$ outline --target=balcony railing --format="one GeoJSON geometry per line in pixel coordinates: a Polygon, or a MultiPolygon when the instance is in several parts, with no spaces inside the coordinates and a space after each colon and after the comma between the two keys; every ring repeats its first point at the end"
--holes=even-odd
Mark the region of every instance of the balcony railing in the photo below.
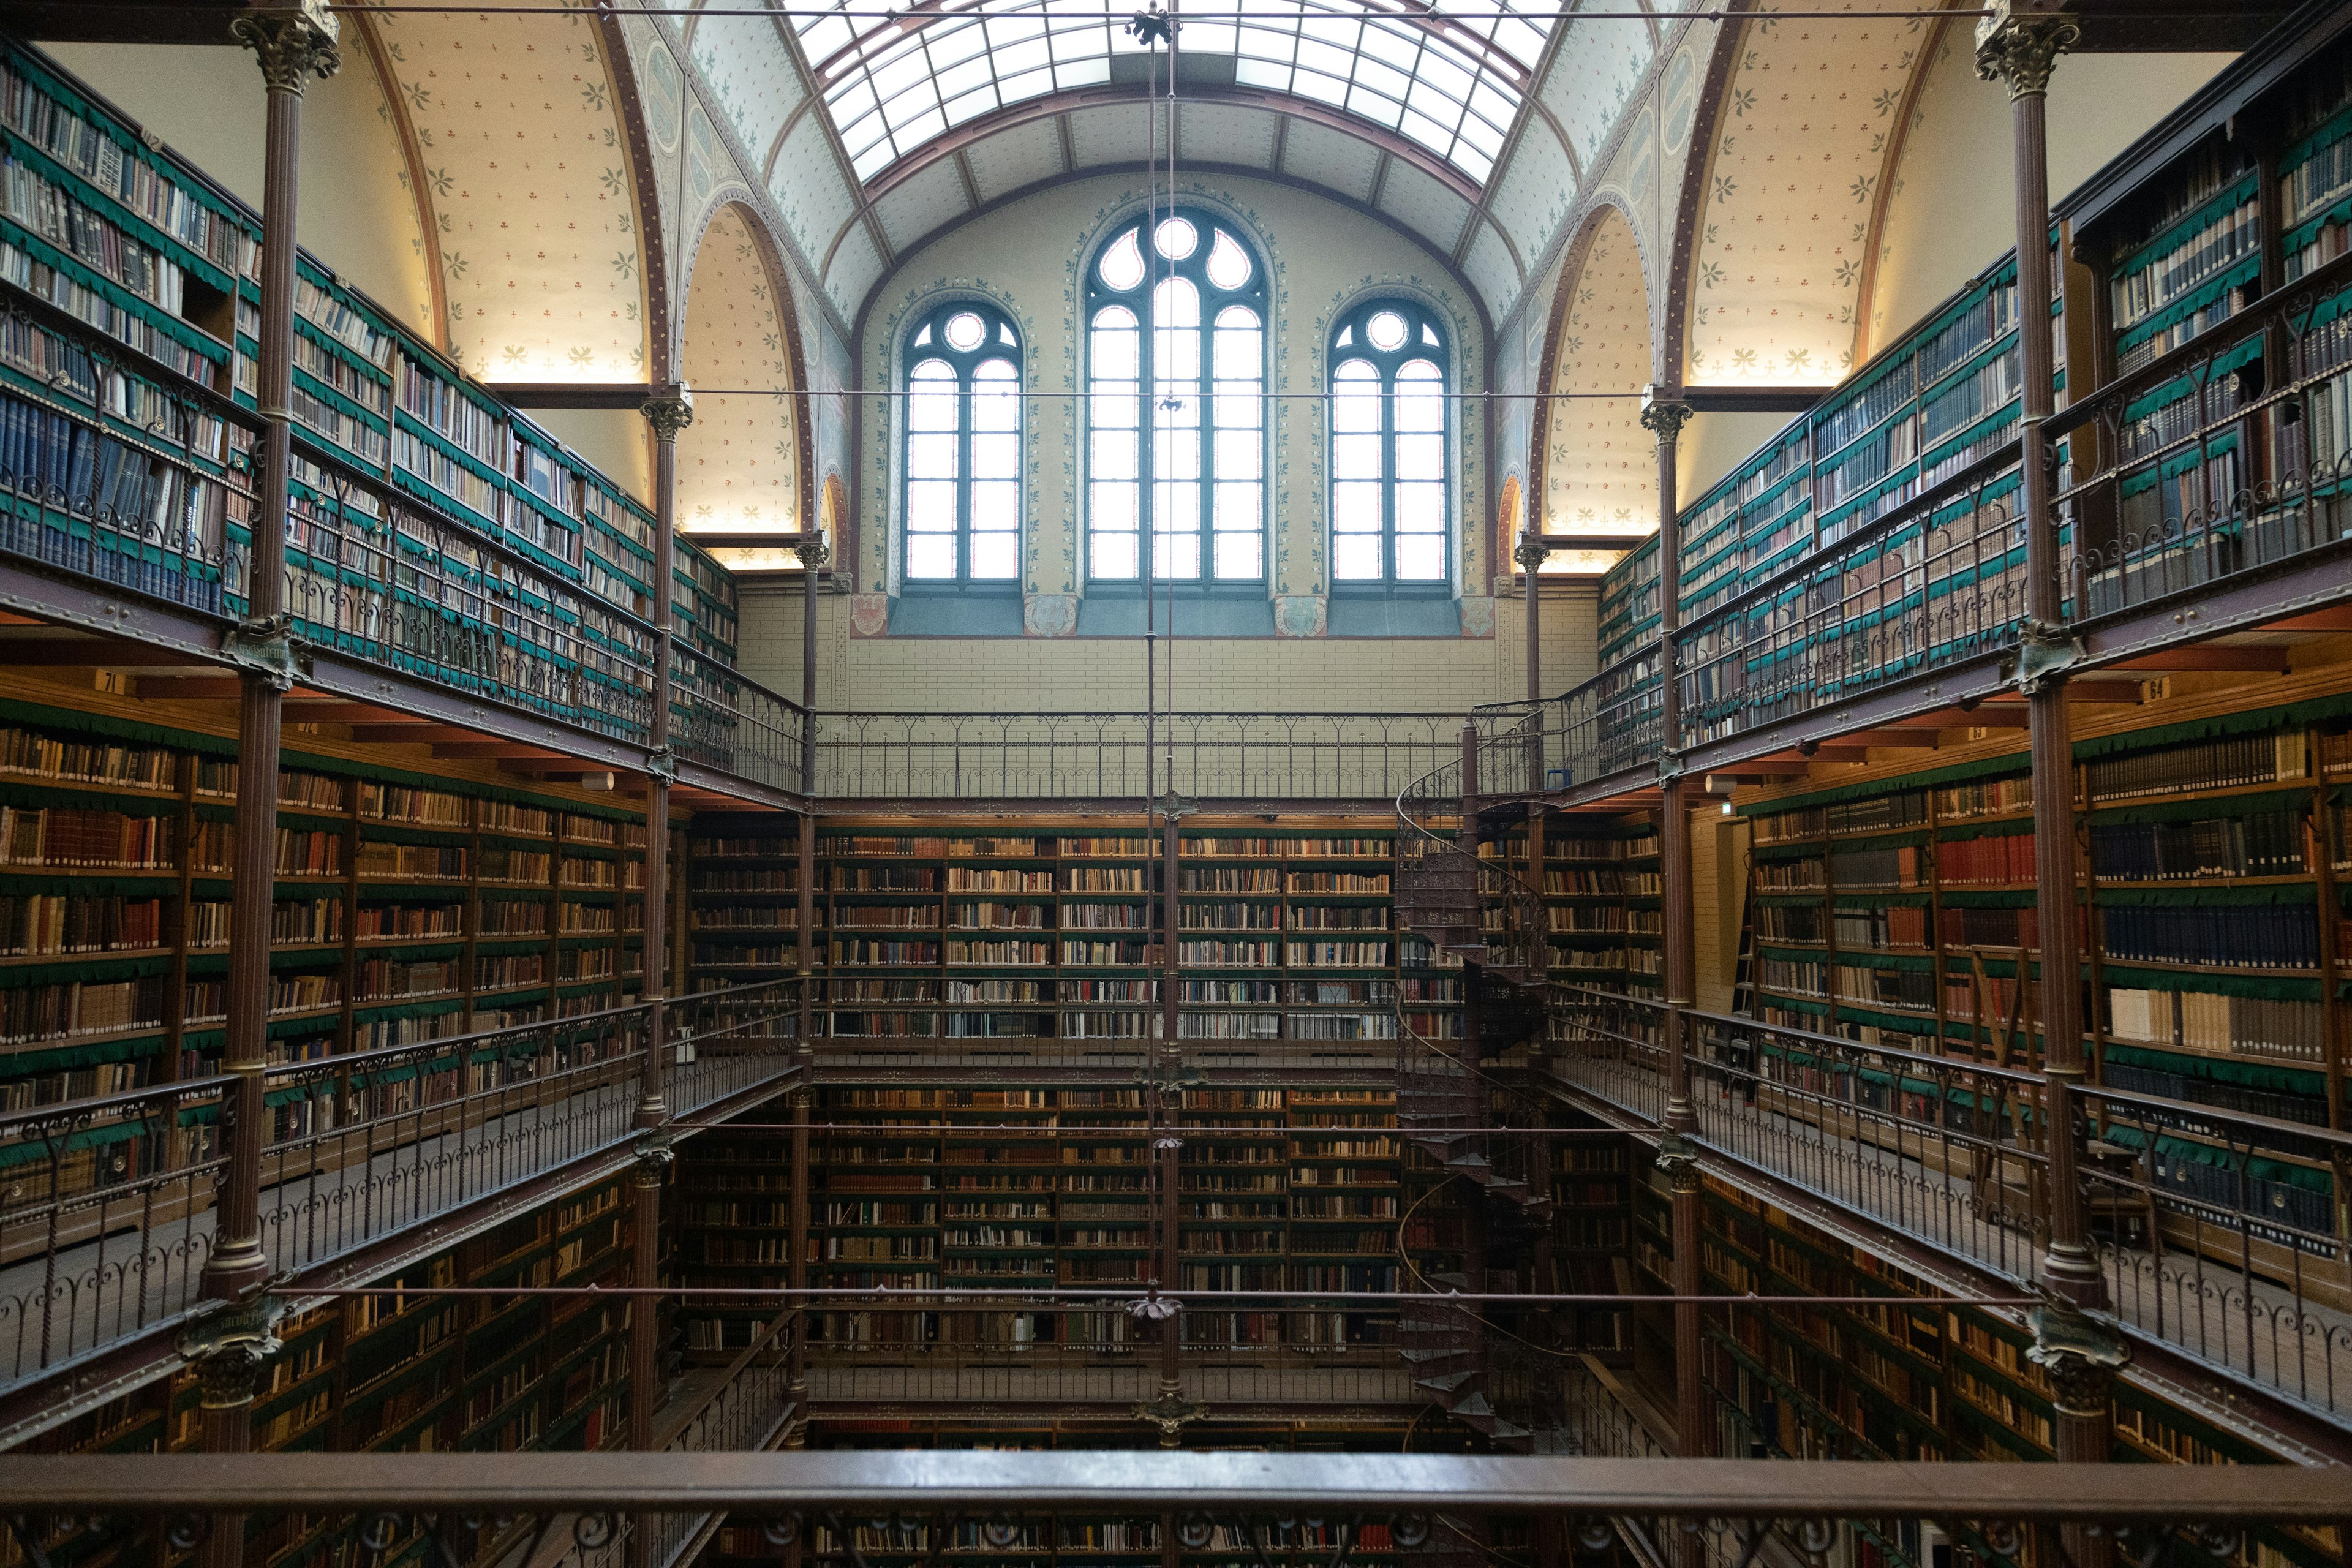
{"type": "MultiPolygon", "coordinates": [[[[2093,1085],[2079,1089],[2088,1141],[2083,1198],[2101,1253],[2113,1309],[2126,1327],[2332,1416],[2352,1415],[2352,1251],[2340,1184],[2352,1156],[2352,1134],[2221,1107],[2093,1085]]],[[[1692,1090],[1704,1145],[1894,1226],[1914,1239],[2028,1286],[2038,1282],[2051,1219],[2046,1081],[2040,1072],[1960,1057],[1927,1055],[1740,1018],[1693,1014],[1692,1090]]],[[[1559,1080],[1656,1126],[1664,1123],[1667,1067],[1655,1002],[1568,988],[1555,1021],[1549,1072],[1559,1080]]]]}
{"type": "Polygon", "coordinates": [[[1456,754],[1459,713],[1186,713],[1157,720],[1129,711],[1034,713],[848,712],[819,715],[818,786],[824,797],[878,801],[958,799],[1132,799],[1167,788],[1198,800],[1382,801],[1456,754]]]}
{"type": "Polygon", "coordinates": [[[671,1453],[649,1454],[122,1456],[0,1457],[0,1503],[19,1540],[78,1560],[109,1544],[198,1547],[227,1515],[247,1517],[247,1552],[257,1562],[285,1540],[320,1542],[331,1559],[368,1565],[422,1550],[433,1561],[465,1562],[493,1542],[519,1562],[599,1563],[631,1515],[726,1515],[722,1548],[733,1555],[772,1557],[796,1542],[804,1560],[872,1567],[969,1554],[998,1560],[1054,1552],[1159,1552],[1163,1529],[1183,1562],[1403,1563],[1477,1560],[1491,1543],[1549,1532],[1562,1553],[1654,1564],[1677,1562],[1683,1534],[1703,1538],[1710,1563],[1840,1561],[1855,1534],[1898,1546],[1886,1561],[1925,1561],[1923,1531],[1932,1528],[1990,1568],[2078,1562],[2066,1537],[2100,1539],[2122,1562],[2210,1568],[2257,1559],[2256,1531],[2290,1534],[2318,1558],[2337,1554],[2341,1520],[2352,1516],[2352,1470],[2285,1467],[1822,1463],[1370,1454],[1039,1452],[671,1453]]]}
{"type": "MultiPolygon", "coordinates": [[[[270,1067],[264,1083],[269,1126],[262,1160],[261,1236],[274,1274],[314,1268],[629,1140],[644,1066],[650,1002],[541,1023],[270,1067]]],[[[0,1115],[0,1384],[17,1383],[179,1316],[195,1302],[214,1237],[215,1188],[226,1175],[219,1131],[236,1079],[220,1076],[0,1115]]],[[[665,1001],[671,1040],[664,1088],[674,1112],[693,1112],[790,1073],[796,1062],[797,978],[665,1001]]]]}
{"type": "MultiPolygon", "coordinates": [[[[284,590],[298,655],[338,657],[602,738],[651,744],[654,627],[483,524],[462,519],[295,426],[284,590]]],[[[0,551],[47,569],[163,600],[226,631],[247,609],[259,416],[94,331],[47,302],[0,284],[0,332],[23,370],[36,344],[47,391],[0,390],[20,438],[0,452],[0,551]]],[[[750,782],[797,792],[804,721],[800,707],[680,644],[676,650],[674,745],[680,758],[750,782]]]]}
{"type": "MultiPolygon", "coordinates": [[[[2155,605],[2171,595],[2246,581],[2308,559],[2352,533],[2352,258],[2341,258],[2264,298],[2190,343],[2074,402],[2043,426],[2060,464],[2053,511],[2063,620],[2071,628],[2155,605]]],[[[1682,722],[1673,745],[1686,750],[1822,712],[1913,678],[2000,657],[2015,647],[2031,603],[2015,438],[1973,451],[1973,461],[1864,527],[1817,547],[1681,625],[1675,636],[1682,722]]],[[[1559,698],[1478,710],[1485,727],[1531,721],[1542,736],[1546,789],[1590,794],[1599,781],[1641,782],[1668,741],[1660,729],[1659,647],[1655,639],[1559,698]]],[[[2210,619],[2182,621],[2183,638],[2211,635],[2210,619]]],[[[1810,728],[1805,738],[1830,739],[1833,726],[1810,728]]]]}

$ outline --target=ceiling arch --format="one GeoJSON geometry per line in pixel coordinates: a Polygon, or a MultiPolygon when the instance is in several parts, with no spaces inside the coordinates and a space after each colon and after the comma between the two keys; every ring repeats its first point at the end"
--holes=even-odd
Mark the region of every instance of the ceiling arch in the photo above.
{"type": "MultiPolygon", "coordinates": [[[[756,215],[737,202],[715,210],[692,257],[679,362],[686,383],[695,391],[694,420],[678,437],[677,517],[682,532],[795,533],[811,511],[805,402],[794,351],[797,334],[781,268],[756,215]]],[[[751,565],[781,563],[746,559],[727,563],[751,565]]]]}
{"type": "Polygon", "coordinates": [[[609,66],[610,39],[595,17],[491,15],[421,16],[372,11],[362,19],[375,35],[372,57],[389,78],[414,147],[437,243],[440,303],[446,313],[446,346],[465,369],[489,381],[549,383],[642,380],[646,373],[647,255],[623,109],[625,92],[609,66]]]}
{"type": "Polygon", "coordinates": [[[1769,12],[1791,7],[1791,0],[1769,0],[1740,27],[1716,119],[1714,141],[1691,231],[1696,237],[1687,267],[1685,379],[1690,384],[1831,384],[1854,365],[1874,230],[1884,215],[1887,179],[1937,25],[1923,17],[1873,17],[1863,0],[1802,1],[1808,16],[1781,21],[1769,12]],[[1852,19],[1820,17],[1821,10],[1852,11],[1852,19]]]}
{"type": "MultiPolygon", "coordinates": [[[[1622,535],[1654,531],[1657,526],[1658,497],[1654,437],[1641,426],[1638,396],[1556,396],[1543,405],[1529,458],[1529,492],[1538,500],[1542,531],[1548,539],[1571,542],[1579,535],[1622,535]]],[[[1549,394],[1622,394],[1652,380],[1652,319],[1645,271],[1634,233],[1621,209],[1604,205],[1590,218],[1572,248],[1554,301],[1541,391],[1549,394]]],[[[1554,553],[1546,570],[1591,573],[1607,566],[1614,553],[1569,549],[1554,553]]]]}

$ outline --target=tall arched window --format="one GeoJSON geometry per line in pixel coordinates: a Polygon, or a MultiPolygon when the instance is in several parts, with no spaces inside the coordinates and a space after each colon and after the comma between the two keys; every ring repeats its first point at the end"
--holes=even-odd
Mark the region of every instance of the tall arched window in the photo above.
{"type": "Polygon", "coordinates": [[[1020,345],[1017,332],[1002,312],[982,302],[956,301],[940,306],[917,321],[906,353],[905,576],[909,582],[974,583],[1018,580],[1020,563],[1020,345]]]}
{"type": "Polygon", "coordinates": [[[1441,584],[1448,578],[1450,552],[1449,403],[1446,382],[1447,340],[1434,315],[1405,300],[1381,300],[1360,304],[1343,316],[1334,333],[1330,355],[1332,568],[1335,583],[1441,584]]]}
{"type": "Polygon", "coordinates": [[[1088,571],[1098,581],[1137,580],[1140,534],[1148,528],[1154,542],[1153,575],[1182,581],[1258,582],[1265,578],[1265,268],[1234,226],[1203,211],[1181,208],[1139,218],[1110,237],[1087,276],[1087,303],[1089,335],[1088,571]]]}

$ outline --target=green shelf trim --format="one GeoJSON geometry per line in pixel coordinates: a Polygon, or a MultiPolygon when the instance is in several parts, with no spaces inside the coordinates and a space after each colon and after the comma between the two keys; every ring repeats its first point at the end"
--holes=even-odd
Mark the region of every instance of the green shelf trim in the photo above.
{"type": "MultiPolygon", "coordinates": [[[[299,972],[340,968],[342,954],[340,947],[319,951],[291,952],[272,952],[270,967],[273,972],[299,972]]],[[[186,972],[193,976],[220,975],[227,973],[228,956],[226,952],[214,951],[189,955],[186,972]]]]}
{"type": "MultiPolygon", "coordinates": [[[[283,755],[283,767],[425,788],[620,822],[643,822],[642,811],[559,798],[462,779],[384,767],[377,763],[288,750],[283,755]]],[[[94,735],[233,760],[238,752],[236,739],[121,719],[113,716],[15,700],[0,700],[0,722],[17,723],[58,731],[78,740],[94,735]]]]}
{"type": "Polygon", "coordinates": [[[472,895],[485,901],[519,902],[542,902],[553,895],[554,889],[546,888],[484,886],[471,889],[472,895]]]}
{"type": "MultiPolygon", "coordinates": [[[[408,884],[370,882],[359,884],[359,902],[363,905],[379,905],[412,902],[427,902],[438,905],[462,903],[467,897],[478,890],[465,881],[408,884]]],[[[478,889],[486,897],[497,897],[498,889],[478,889]]]]}
{"type": "Polygon", "coordinates": [[[356,1009],[353,1016],[356,1023],[403,1020],[441,1016],[461,1012],[466,1005],[461,998],[443,998],[425,1002],[398,1005],[363,1006],[356,1009]]]}
{"type": "Polygon", "coordinates": [[[1827,852],[1826,844],[1819,839],[1810,842],[1771,845],[1756,847],[1751,852],[1751,859],[1758,862],[1777,862],[1822,858],[1827,852]]]}
{"type": "Polygon", "coordinates": [[[2316,725],[2352,715],[2352,691],[2277,705],[2240,710],[2171,724],[2075,741],[2073,753],[2077,763],[2120,756],[2204,740],[2316,725]]]}
{"type": "Polygon", "coordinates": [[[151,897],[167,897],[177,893],[177,875],[164,871],[148,875],[72,878],[45,875],[35,872],[20,873],[10,868],[0,868],[0,894],[17,896],[48,895],[151,897]]]}
{"type": "Polygon", "coordinates": [[[2264,790],[2260,793],[2190,801],[2134,802],[2093,808],[2088,816],[2092,826],[2190,820],[2224,819],[2309,809],[2313,792],[2308,785],[2264,790]]]}
{"type": "Polygon", "coordinates": [[[107,983],[167,974],[174,963],[171,953],[155,953],[131,957],[31,964],[0,969],[0,988],[14,989],[60,983],[107,983]]]}
{"type": "Polygon", "coordinates": [[[2031,908],[2038,903],[2038,894],[2029,889],[1943,889],[1937,895],[1938,903],[1947,908],[2031,908]]]}
{"type": "Polygon", "coordinates": [[[404,826],[362,819],[359,824],[362,842],[382,842],[413,846],[465,847],[470,846],[471,835],[466,830],[430,829],[404,826]]]}
{"type": "Polygon", "coordinates": [[[2103,1049],[2105,1063],[2135,1067],[2274,1092],[2325,1097],[2326,1080],[2323,1072],[2300,1070],[2234,1059],[2110,1042],[2103,1049]]]}
{"type": "Polygon", "coordinates": [[[413,945],[372,946],[362,952],[362,959],[378,957],[406,961],[426,962],[457,958],[463,955],[465,949],[463,942],[441,942],[413,945]]]}
{"type": "MultiPolygon", "coordinates": [[[[278,825],[306,830],[331,828],[338,830],[349,826],[352,819],[346,815],[280,805],[276,810],[278,825]]],[[[234,823],[237,808],[231,803],[200,799],[194,804],[193,814],[199,821],[234,823]]]]}
{"type": "Polygon", "coordinates": [[[2204,908],[2274,907],[2315,904],[2317,888],[2312,881],[2245,887],[2200,887],[2168,889],[2093,889],[2093,900],[2102,908],[2204,908]]]}
{"type": "Polygon", "coordinates": [[[2189,237],[2223,211],[2236,207],[2255,196],[2259,172],[2250,169],[2138,246],[2113,274],[2118,279],[2132,276],[2153,266],[2183,238],[2189,237]]]}
{"type": "MultiPolygon", "coordinates": [[[[146,1122],[135,1121],[103,1124],[72,1133],[64,1140],[63,1152],[102,1148],[147,1135],[151,1130],[146,1122]]],[[[50,1144],[36,1140],[25,1142],[0,1143],[0,1171],[23,1165],[46,1163],[50,1156],[50,1144]]],[[[187,1124],[189,1113],[182,1112],[182,1124],[187,1124]]]]}
{"type": "Polygon", "coordinates": [[[1801,1013],[1819,1017],[1829,1016],[1830,1008],[1826,1002],[1811,998],[1788,996],[1767,993],[1761,1004],[1786,1010],[1801,1013]]]}
{"type": "Polygon", "coordinates": [[[1832,855],[1888,848],[1923,847],[1929,841],[1929,831],[1925,826],[1916,828],[1883,833],[1862,838],[1832,841],[1827,846],[1832,855]]]}
{"type": "Polygon", "coordinates": [[[2201,384],[2208,384],[2262,358],[2265,341],[2258,335],[2222,353],[2195,374],[2183,374],[2127,405],[2123,416],[2126,423],[2136,421],[2184,398],[2194,395],[2201,384]]]}
{"type": "MultiPolygon", "coordinates": [[[[2141,468],[2122,480],[2120,495],[2129,498],[2153,490],[2162,480],[2193,473],[2210,462],[2212,458],[2238,451],[2238,437],[2234,431],[2201,441],[2195,448],[2179,452],[2162,459],[2154,468],[2141,468]]],[[[2157,558],[2176,545],[2158,545],[2150,548],[2140,559],[2157,558]]],[[[2230,531],[2234,532],[2238,525],[2232,521],[2230,531]]]]}
{"type": "MultiPolygon", "coordinates": [[[[332,1016],[277,1019],[268,1024],[265,1037],[278,1039],[334,1035],[340,1029],[340,1019],[332,1016]]],[[[226,1030],[215,1026],[183,1034],[183,1047],[189,1049],[217,1049],[225,1044],[226,1030]]]]}
{"type": "Polygon", "coordinates": [[[126,816],[149,817],[176,816],[184,804],[177,797],[111,795],[72,784],[52,785],[13,778],[0,782],[0,805],[34,809],[56,809],[113,812],[126,816]]]}
{"type": "Polygon", "coordinates": [[[2032,818],[1986,822],[1960,823],[1941,830],[1938,841],[1954,843],[1972,841],[1984,838],[2022,837],[2032,835],[2034,826],[2032,818]]]}
{"type": "Polygon", "coordinates": [[[143,1058],[161,1054],[166,1043],[166,1037],[160,1034],[133,1039],[110,1041],[67,1047],[5,1058],[7,1070],[14,1079],[143,1058]]]}
{"type": "Polygon", "coordinates": [[[1881,1012],[1857,1004],[1841,1002],[1837,1006],[1836,1016],[1840,1021],[1858,1023],[1916,1037],[1934,1037],[1937,1033],[1937,1021],[1932,1015],[1917,1016],[1881,1012]]]}
{"type": "Polygon", "coordinates": [[[1831,903],[1838,912],[1891,907],[1925,908],[1933,902],[1935,895],[1927,892],[1839,892],[1832,895],[1831,903]]]}
{"type": "Polygon", "coordinates": [[[2316,975],[2308,978],[2244,974],[2225,971],[2178,971],[2146,969],[2134,966],[2101,963],[2100,981],[2108,986],[2237,996],[2262,999],[2316,1002],[2320,999],[2321,981],[2316,975]]]}
{"type": "MultiPolygon", "coordinates": [[[[2258,1156],[2242,1159],[2225,1149],[2158,1132],[2154,1140],[2158,1155],[2233,1172],[2242,1169],[2251,1177],[2323,1194],[2332,1193],[2333,1184],[2328,1173],[2258,1156]]],[[[2109,1122],[2103,1135],[2107,1141],[2135,1149],[2146,1149],[2148,1139],[2145,1130],[2126,1123],[2109,1122]]]]}
{"type": "Polygon", "coordinates": [[[2261,262],[2259,255],[2247,257],[2210,280],[2139,321],[2119,334],[2115,342],[2118,354],[2151,338],[2179,321],[2187,320],[2226,297],[2231,290],[2259,279],[2261,262]]]}
{"type": "Polygon", "coordinates": [[[1767,816],[1792,810],[1882,795],[1887,794],[1994,778],[2024,777],[2031,772],[2029,759],[2022,752],[1956,764],[1891,779],[1881,779],[1741,805],[1737,809],[1738,816],[1767,816]]]}
{"type": "Polygon", "coordinates": [[[1880,952],[1841,949],[1836,956],[1838,966],[1928,973],[1936,969],[1937,959],[1931,954],[1880,952]]]}

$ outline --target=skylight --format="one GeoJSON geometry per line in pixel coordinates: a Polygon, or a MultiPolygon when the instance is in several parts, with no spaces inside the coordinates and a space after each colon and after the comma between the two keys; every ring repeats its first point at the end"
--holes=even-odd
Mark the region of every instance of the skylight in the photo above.
{"type": "MultiPolygon", "coordinates": [[[[1545,41],[1548,0],[1490,0],[1472,17],[1455,19],[1423,11],[1375,11],[1349,0],[1303,0],[1294,14],[1276,16],[1267,0],[1195,0],[1182,7],[1181,53],[1232,59],[1237,86],[1297,95],[1357,116],[1412,141],[1482,183],[1498,156],[1545,41]]],[[[908,14],[877,26],[842,13],[795,16],[804,50],[823,80],[826,106],[862,182],[958,125],[1024,100],[1112,80],[1114,58],[1144,52],[1118,22],[1101,14],[1056,15],[1045,0],[961,0],[957,9],[908,14]]]]}

